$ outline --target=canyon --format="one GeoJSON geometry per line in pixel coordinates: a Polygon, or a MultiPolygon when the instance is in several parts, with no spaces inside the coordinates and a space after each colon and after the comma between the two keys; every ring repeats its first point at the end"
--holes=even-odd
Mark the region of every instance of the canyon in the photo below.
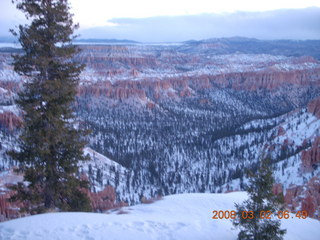
{"type": "MultiPolygon", "coordinates": [[[[320,41],[266,41],[238,38],[188,41],[177,44],[164,44],[80,45],[81,51],[74,60],[87,66],[82,73],[76,101],[74,107],[81,126],[93,130],[88,139],[88,149],[84,151],[91,156],[91,161],[81,164],[82,174],[90,181],[90,197],[97,211],[104,211],[108,208],[134,204],[164,195],[194,192],[226,192],[244,190],[248,179],[245,173],[256,169],[264,152],[272,160],[276,183],[274,192],[283,193],[287,208],[292,211],[307,210],[310,216],[316,218],[320,216],[319,200],[320,164],[320,52],[320,41]]],[[[13,49],[1,49],[0,56],[0,167],[3,179],[16,164],[5,152],[15,147],[20,128],[23,124],[22,115],[14,101],[19,91],[23,90],[23,82],[29,80],[16,74],[10,65],[13,49]]],[[[5,218],[9,218],[8,208],[0,198],[5,218]]],[[[4,190],[9,182],[4,180],[0,184],[4,190]]]]}

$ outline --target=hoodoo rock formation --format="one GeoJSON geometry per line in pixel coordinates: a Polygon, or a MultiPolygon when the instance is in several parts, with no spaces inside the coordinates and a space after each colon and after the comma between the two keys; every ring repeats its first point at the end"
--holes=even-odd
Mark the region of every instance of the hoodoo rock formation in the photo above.
{"type": "Polygon", "coordinates": [[[284,199],[287,206],[291,211],[296,212],[297,212],[297,210],[303,211],[301,210],[307,211],[309,216],[315,218],[319,218],[320,214],[320,178],[318,177],[314,177],[304,186],[296,186],[294,185],[287,189],[286,192],[284,199]]]}
{"type": "Polygon", "coordinates": [[[301,159],[302,161],[301,165],[302,169],[302,171],[307,172],[309,172],[320,167],[320,137],[316,137],[316,138],[312,144],[311,148],[307,150],[302,151],[301,159]]]}
{"type": "Polygon", "coordinates": [[[119,208],[127,205],[126,203],[122,202],[117,203],[116,200],[116,196],[114,188],[111,186],[107,186],[105,189],[99,192],[95,193],[90,192],[89,195],[89,199],[90,197],[92,207],[94,211],[103,212],[113,208],[119,208]]]}
{"type": "MultiPolygon", "coordinates": [[[[318,98],[317,98],[312,101],[308,104],[308,111],[314,115],[318,118],[320,119],[320,97],[318,98]]],[[[319,80],[318,82],[320,82],[319,80]]]]}
{"type": "Polygon", "coordinates": [[[0,128],[5,128],[11,131],[17,128],[21,127],[22,123],[22,119],[18,116],[13,113],[13,112],[6,111],[1,113],[0,114],[0,128]]]}

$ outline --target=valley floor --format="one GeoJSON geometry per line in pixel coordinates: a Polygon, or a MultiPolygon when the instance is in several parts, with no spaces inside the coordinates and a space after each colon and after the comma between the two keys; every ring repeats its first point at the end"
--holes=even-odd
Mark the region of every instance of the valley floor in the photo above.
{"type": "MultiPolygon", "coordinates": [[[[234,229],[230,221],[226,219],[220,219],[216,220],[212,219],[212,210],[235,210],[234,203],[243,201],[247,196],[245,192],[235,192],[226,194],[184,194],[168,196],[163,199],[150,204],[142,204],[131,207],[127,207],[109,212],[109,214],[87,213],[55,213],[43,214],[0,223],[0,239],[28,239],[32,240],[43,239],[87,239],[159,239],[163,240],[167,239],[200,240],[208,239],[225,240],[236,240],[238,231],[234,229]]],[[[288,229],[284,239],[297,240],[307,240],[318,239],[320,232],[320,221],[308,218],[306,219],[293,218],[291,219],[282,219],[282,228],[288,229]]]]}

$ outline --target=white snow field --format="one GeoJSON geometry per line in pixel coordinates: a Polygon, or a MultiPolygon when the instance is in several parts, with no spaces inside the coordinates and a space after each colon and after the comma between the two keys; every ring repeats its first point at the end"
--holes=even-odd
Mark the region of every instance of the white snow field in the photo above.
{"type": "MultiPolygon", "coordinates": [[[[212,210],[234,210],[234,202],[242,202],[247,196],[245,192],[235,192],[226,194],[184,194],[168,196],[163,199],[150,204],[144,204],[122,208],[121,210],[113,211],[108,214],[88,213],[51,213],[32,216],[6,222],[0,224],[0,240],[19,239],[28,239],[32,240],[43,239],[49,240],[54,239],[68,240],[77,239],[106,239],[110,240],[115,239],[129,239],[134,240],[153,239],[166,240],[164,239],[203,240],[207,239],[216,240],[236,240],[238,231],[234,229],[230,221],[226,219],[220,219],[216,220],[212,219],[212,210]]],[[[304,240],[319,239],[320,233],[320,221],[308,218],[306,219],[293,218],[291,219],[282,219],[282,227],[288,229],[284,239],[293,240],[304,240]]]]}

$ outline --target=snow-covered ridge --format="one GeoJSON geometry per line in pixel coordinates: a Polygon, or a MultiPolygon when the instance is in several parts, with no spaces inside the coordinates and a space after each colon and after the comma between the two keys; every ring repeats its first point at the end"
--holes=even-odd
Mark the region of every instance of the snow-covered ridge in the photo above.
{"type": "Polygon", "coordinates": [[[88,155],[90,159],[89,161],[85,161],[78,163],[81,170],[88,175],[91,185],[91,190],[94,192],[102,191],[107,185],[110,185],[119,187],[123,187],[125,180],[125,174],[127,169],[114,161],[99,153],[88,147],[84,148],[84,155],[88,155]]]}
{"type": "MultiPolygon", "coordinates": [[[[127,80],[134,81],[171,78],[194,77],[204,75],[208,75],[212,76],[222,74],[252,72],[279,72],[302,71],[316,69],[320,69],[320,62],[312,57],[292,57],[262,53],[255,54],[237,53],[218,54],[212,49],[205,52],[197,51],[193,52],[185,51],[178,45],[106,45],[98,46],[93,45],[89,46],[81,46],[82,50],[75,58],[75,60],[88,65],[81,75],[81,80],[85,82],[89,82],[108,81],[113,82],[127,80]]],[[[19,81],[24,79],[14,72],[11,64],[12,60],[10,54],[6,53],[0,53],[0,80],[11,81],[19,81]]]]}
{"type": "MultiPolygon", "coordinates": [[[[36,215],[6,222],[0,224],[0,239],[28,240],[47,239],[66,239],[70,240],[77,239],[105,239],[124,240],[128,239],[133,240],[139,239],[184,240],[210,239],[225,240],[233,240],[237,238],[237,230],[234,229],[229,219],[212,219],[212,211],[217,210],[228,211],[235,210],[234,203],[239,203],[246,199],[246,192],[235,192],[227,194],[188,194],[168,196],[152,204],[137,205],[132,207],[126,207],[108,214],[82,213],[55,213],[36,215]]],[[[287,233],[284,237],[285,240],[317,240],[320,233],[320,222],[312,219],[302,219],[296,218],[294,214],[290,214],[291,219],[282,219],[281,224],[282,228],[287,229],[287,233]]]]}
{"type": "Polygon", "coordinates": [[[258,72],[282,72],[310,70],[320,68],[320,62],[311,57],[289,57],[280,55],[260,54],[248,54],[238,53],[218,55],[214,52],[200,53],[180,52],[179,49],[162,46],[147,46],[101,46],[97,49],[86,47],[77,57],[78,60],[88,63],[86,70],[82,73],[81,78],[86,81],[94,82],[104,80],[114,82],[124,80],[138,81],[146,79],[161,79],[170,78],[193,77],[204,75],[208,75],[212,76],[231,73],[258,72]]]}
{"type": "Polygon", "coordinates": [[[319,130],[320,128],[320,120],[316,117],[310,113],[304,113],[303,115],[299,116],[292,116],[283,124],[279,126],[284,129],[285,133],[285,134],[282,135],[275,138],[275,142],[278,142],[283,143],[287,139],[293,144],[297,146],[302,146],[304,141],[307,140],[314,140],[314,138],[320,134],[319,130]]]}
{"type": "Polygon", "coordinates": [[[103,155],[95,151],[89,147],[86,147],[84,150],[84,155],[89,155],[90,159],[91,157],[91,162],[86,162],[86,161],[81,164],[83,167],[93,162],[95,163],[97,167],[102,168],[103,168],[103,166],[113,167],[119,169],[120,169],[125,172],[125,168],[119,164],[103,155]]]}

